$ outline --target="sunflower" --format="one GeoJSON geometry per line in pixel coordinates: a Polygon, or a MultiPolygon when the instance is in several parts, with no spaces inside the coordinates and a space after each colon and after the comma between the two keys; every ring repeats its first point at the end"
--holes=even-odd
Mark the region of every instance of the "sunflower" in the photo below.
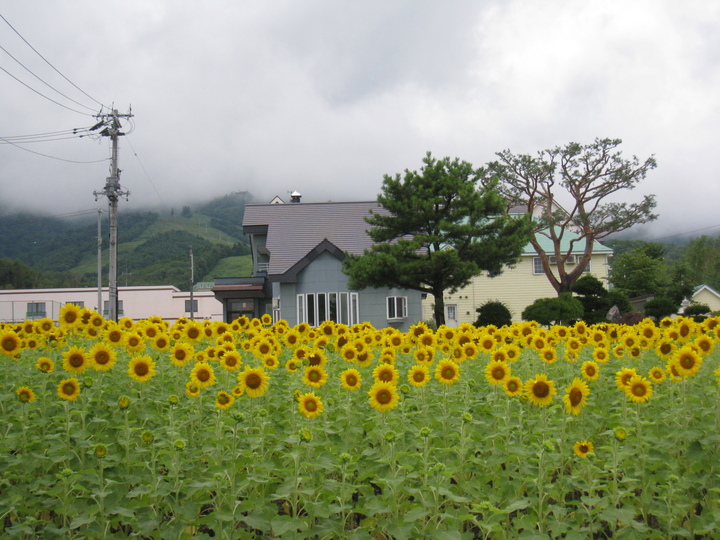
{"type": "Polygon", "coordinates": [[[260,317],[260,321],[262,325],[266,326],[270,326],[273,322],[272,317],[270,314],[265,313],[260,317]]]}
{"type": "Polygon", "coordinates": [[[171,344],[171,340],[169,335],[164,333],[157,333],[151,341],[151,345],[153,349],[159,352],[166,352],[170,350],[171,344]]]}
{"type": "Polygon", "coordinates": [[[704,355],[708,355],[712,353],[714,349],[714,342],[709,336],[705,335],[701,335],[694,340],[693,345],[699,349],[704,355]]]}
{"type": "Polygon", "coordinates": [[[185,388],[185,392],[188,397],[198,397],[200,394],[202,389],[195,381],[191,380],[186,382],[185,388]]]}
{"type": "Polygon", "coordinates": [[[579,441],[574,444],[574,450],[575,454],[579,457],[584,458],[594,451],[594,446],[592,442],[586,441],[579,441]]]}
{"type": "Polygon", "coordinates": [[[510,362],[514,362],[518,360],[523,350],[517,345],[513,344],[508,344],[503,347],[506,357],[510,362]]]}
{"type": "Polygon", "coordinates": [[[634,368],[622,368],[620,371],[616,372],[616,376],[615,378],[616,384],[619,389],[624,391],[630,380],[634,376],[638,374],[634,368]]]}
{"type": "Polygon", "coordinates": [[[328,378],[326,370],[321,366],[305,366],[304,370],[304,374],[302,379],[303,383],[314,388],[319,389],[327,382],[328,378]]]}
{"type": "Polygon", "coordinates": [[[661,368],[655,366],[650,369],[648,375],[649,379],[654,383],[658,384],[663,382],[666,377],[666,372],[661,368]]]}
{"type": "Polygon", "coordinates": [[[598,364],[594,361],[585,361],[581,367],[581,372],[583,377],[588,381],[596,381],[599,377],[599,368],[598,364]]]}
{"type": "Polygon", "coordinates": [[[232,394],[221,390],[222,391],[218,391],[216,398],[215,405],[216,408],[222,410],[226,410],[230,408],[234,402],[235,398],[232,394]]]}
{"type": "Polygon", "coordinates": [[[545,406],[550,405],[553,399],[553,396],[557,394],[554,382],[547,379],[547,376],[543,374],[536,374],[535,378],[525,382],[524,388],[525,394],[529,401],[534,404],[540,406],[545,406]]]}
{"type": "Polygon", "coordinates": [[[59,322],[62,327],[70,329],[78,327],[82,323],[81,314],[81,307],[71,303],[66,303],[61,308],[59,312],[59,322]]]}
{"type": "Polygon", "coordinates": [[[43,318],[35,321],[35,332],[44,334],[50,332],[55,329],[55,323],[52,319],[48,318],[43,318]]]}
{"type": "Polygon", "coordinates": [[[261,362],[264,367],[270,370],[276,370],[280,365],[277,356],[273,354],[270,354],[263,357],[261,362]]]}
{"type": "Polygon", "coordinates": [[[170,351],[170,360],[173,365],[177,367],[183,367],[194,357],[195,351],[193,346],[189,343],[183,341],[179,341],[174,344],[170,351]]]}
{"type": "Polygon", "coordinates": [[[512,397],[516,397],[521,395],[523,391],[523,385],[522,381],[519,377],[515,376],[510,376],[504,381],[503,385],[503,389],[508,396],[512,397]]]}
{"type": "Polygon", "coordinates": [[[40,357],[37,361],[36,368],[45,373],[50,373],[54,371],[54,362],[50,358],[46,357],[40,357]]]}
{"type": "Polygon", "coordinates": [[[83,374],[87,368],[89,363],[84,349],[72,345],[69,349],[62,354],[63,360],[63,368],[66,372],[74,374],[83,374]]]}
{"type": "Polygon", "coordinates": [[[413,356],[415,361],[419,364],[424,364],[428,365],[432,363],[434,355],[434,349],[423,348],[419,348],[414,351],[413,356]]]}
{"type": "Polygon", "coordinates": [[[639,375],[634,375],[629,381],[624,390],[630,400],[636,403],[644,403],[649,400],[653,393],[652,383],[646,378],[639,375]]]}
{"type": "Polygon", "coordinates": [[[128,367],[128,374],[130,377],[138,382],[143,383],[148,382],[156,373],[155,369],[156,365],[149,355],[139,355],[131,358],[128,367]]]}
{"type": "Polygon", "coordinates": [[[497,347],[497,343],[492,335],[488,335],[486,334],[479,339],[478,346],[480,351],[484,353],[489,353],[497,347]]]}
{"type": "Polygon", "coordinates": [[[511,369],[506,362],[498,360],[491,360],[487,365],[485,369],[485,377],[488,383],[495,385],[503,385],[506,380],[511,376],[511,369]]]}
{"type": "Polygon", "coordinates": [[[107,328],[104,333],[104,339],[109,343],[114,346],[118,346],[123,343],[124,333],[123,329],[113,322],[107,328]]]}
{"type": "Polygon", "coordinates": [[[7,329],[0,332],[0,353],[6,356],[10,356],[11,357],[16,355],[20,352],[21,344],[20,338],[15,331],[7,329]]]}
{"type": "Polygon", "coordinates": [[[327,358],[324,352],[320,349],[312,348],[306,355],[305,360],[307,365],[316,366],[324,366],[327,362],[327,358]]]}
{"type": "Polygon", "coordinates": [[[242,366],[242,361],[239,353],[235,350],[231,350],[224,353],[220,359],[219,363],[221,367],[227,371],[234,372],[238,370],[242,366]]]}
{"type": "Polygon", "coordinates": [[[390,383],[380,382],[376,382],[371,388],[368,393],[370,405],[379,412],[386,412],[391,410],[396,407],[399,401],[399,395],[396,386],[390,383]]]}
{"type": "Polygon", "coordinates": [[[587,383],[576,377],[567,388],[563,400],[566,406],[566,412],[577,416],[581,410],[587,403],[587,397],[590,392],[590,390],[587,383]]]}
{"type": "Polygon", "coordinates": [[[547,346],[542,348],[538,350],[539,355],[542,361],[547,364],[554,364],[557,360],[557,353],[555,348],[551,346],[547,346]]]}
{"type": "Polygon", "coordinates": [[[378,381],[393,383],[397,384],[397,381],[399,377],[399,373],[397,369],[392,365],[387,363],[382,363],[375,367],[372,374],[374,379],[378,381]]]}
{"type": "Polygon", "coordinates": [[[254,368],[246,367],[238,376],[238,383],[244,388],[247,395],[252,398],[259,397],[263,395],[267,390],[269,386],[270,380],[268,376],[262,367],[254,368]]]}
{"type": "Polygon", "coordinates": [[[131,352],[135,353],[144,351],[146,346],[145,342],[143,338],[139,332],[127,332],[124,336],[124,344],[126,349],[131,352]]]}
{"type": "Polygon", "coordinates": [[[362,378],[360,373],[357,369],[351,368],[343,371],[340,375],[340,379],[342,387],[350,391],[355,391],[359,389],[361,384],[362,378]]]}
{"type": "Polygon", "coordinates": [[[184,325],[183,330],[185,337],[187,341],[194,344],[200,340],[204,337],[203,328],[201,325],[194,321],[191,321],[184,325]]]}
{"type": "Polygon", "coordinates": [[[16,389],[16,394],[18,398],[21,402],[32,402],[36,399],[34,391],[30,388],[26,386],[22,386],[16,389]]]}
{"type": "Polygon", "coordinates": [[[685,345],[677,351],[674,357],[674,364],[680,376],[685,377],[694,376],[699,370],[703,361],[701,355],[696,352],[691,346],[685,345]]]}
{"type": "Polygon", "coordinates": [[[317,417],[322,413],[324,409],[322,401],[320,397],[311,392],[302,394],[298,397],[298,409],[302,415],[309,419],[317,417]]]}
{"type": "Polygon", "coordinates": [[[297,372],[301,364],[298,360],[294,358],[289,358],[285,364],[285,368],[287,372],[292,373],[297,372]]]}
{"type": "Polygon", "coordinates": [[[452,385],[460,379],[460,370],[457,363],[450,359],[443,359],[439,361],[435,370],[435,377],[441,384],[452,385]]]}
{"type": "Polygon", "coordinates": [[[67,379],[64,379],[58,384],[57,389],[57,393],[59,397],[65,400],[72,401],[76,400],[80,392],[80,386],[77,378],[71,378],[67,379]]]}
{"type": "Polygon", "coordinates": [[[422,387],[426,385],[430,378],[430,372],[428,367],[424,364],[415,364],[408,370],[407,375],[408,380],[410,384],[416,387],[422,387]]]}
{"type": "Polygon", "coordinates": [[[116,351],[107,344],[103,342],[98,342],[92,347],[88,353],[92,367],[97,371],[109,371],[114,365],[116,361],[117,355],[116,351]]]}
{"type": "Polygon", "coordinates": [[[205,362],[197,362],[193,367],[190,374],[190,380],[203,389],[216,384],[217,380],[215,376],[213,368],[205,362]]]}

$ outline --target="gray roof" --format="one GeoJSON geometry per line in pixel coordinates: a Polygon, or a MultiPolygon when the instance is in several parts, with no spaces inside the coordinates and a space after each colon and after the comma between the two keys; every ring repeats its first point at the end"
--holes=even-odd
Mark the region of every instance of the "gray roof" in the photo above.
{"type": "Polygon", "coordinates": [[[245,208],[243,227],[246,234],[267,232],[266,248],[270,253],[269,275],[285,274],[299,261],[326,240],[343,252],[360,255],[373,244],[366,232],[371,227],[363,220],[372,211],[386,213],[375,200],[359,202],[293,203],[283,204],[247,204],[245,208]]]}

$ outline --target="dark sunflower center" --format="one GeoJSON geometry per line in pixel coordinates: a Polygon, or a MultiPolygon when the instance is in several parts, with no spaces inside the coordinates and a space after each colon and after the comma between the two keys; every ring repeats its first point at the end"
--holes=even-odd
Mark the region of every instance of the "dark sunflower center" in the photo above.
{"type": "Polygon", "coordinates": [[[441,374],[444,379],[453,379],[455,376],[455,372],[454,368],[450,367],[446,367],[442,370],[441,374]]]}
{"type": "Polygon", "coordinates": [[[536,397],[541,398],[547,397],[549,395],[550,389],[549,385],[543,381],[537,381],[533,386],[533,393],[536,397]]]}
{"type": "Polygon", "coordinates": [[[197,372],[196,376],[199,381],[204,382],[208,381],[210,378],[210,373],[207,369],[202,369],[197,372]]]}
{"type": "Polygon", "coordinates": [[[357,377],[355,376],[356,375],[350,374],[346,376],[346,383],[350,386],[355,386],[357,383],[357,377]]]}
{"type": "Polygon", "coordinates": [[[321,374],[316,370],[311,370],[308,374],[308,379],[312,382],[318,382],[321,378],[321,374]]]}
{"type": "Polygon", "coordinates": [[[384,405],[389,404],[392,400],[392,395],[390,391],[386,389],[383,389],[376,393],[376,399],[380,404],[384,405]]]}
{"type": "Polygon", "coordinates": [[[83,365],[84,361],[83,357],[79,355],[71,355],[69,359],[69,364],[74,367],[77,368],[83,365]]]}
{"type": "Polygon", "coordinates": [[[2,341],[2,346],[3,350],[7,351],[11,351],[15,349],[17,347],[17,343],[13,338],[9,337],[2,341]]]}
{"type": "Polygon", "coordinates": [[[186,357],[186,353],[184,350],[180,349],[176,350],[178,351],[175,351],[174,355],[177,360],[184,360],[186,357]]]}
{"type": "Polygon", "coordinates": [[[246,386],[252,389],[256,389],[260,387],[262,383],[261,377],[257,374],[251,372],[246,378],[245,382],[246,386]]]}
{"type": "Polygon", "coordinates": [[[587,366],[585,370],[585,372],[588,377],[592,377],[594,376],[596,372],[594,367],[592,366],[587,366]]]}
{"type": "Polygon", "coordinates": [[[578,406],[582,402],[583,396],[582,391],[577,388],[573,388],[569,394],[569,400],[572,407],[578,406]]]}
{"type": "Polygon", "coordinates": [[[424,373],[421,371],[415,371],[413,375],[413,380],[416,382],[420,382],[424,381],[425,377],[424,373]]]}
{"type": "Polygon", "coordinates": [[[693,357],[687,355],[682,357],[681,356],[680,363],[684,369],[690,369],[694,366],[695,362],[693,357]]]}
{"type": "Polygon", "coordinates": [[[495,367],[492,371],[492,377],[497,380],[502,380],[505,376],[505,371],[503,367],[501,366],[497,366],[499,367],[495,367]]]}
{"type": "Polygon", "coordinates": [[[149,372],[149,367],[146,363],[142,362],[137,364],[136,364],[134,368],[134,372],[139,376],[144,376],[148,374],[149,372]]]}
{"type": "Polygon", "coordinates": [[[638,397],[642,397],[645,396],[647,392],[647,388],[642,384],[637,384],[632,387],[632,394],[638,397]]]}
{"type": "Polygon", "coordinates": [[[221,405],[225,405],[229,403],[230,400],[228,395],[224,394],[220,394],[217,399],[218,401],[221,405]]]}
{"type": "Polygon", "coordinates": [[[65,315],[64,320],[68,323],[72,323],[76,321],[77,319],[77,314],[74,313],[74,312],[70,312],[66,314],[65,315]]]}
{"type": "Polygon", "coordinates": [[[310,399],[305,402],[305,409],[310,412],[313,412],[317,410],[317,404],[314,400],[310,399]]]}
{"type": "Polygon", "coordinates": [[[516,381],[509,381],[507,384],[507,389],[511,392],[515,392],[518,390],[519,386],[516,381]]]}
{"type": "Polygon", "coordinates": [[[386,370],[380,373],[380,379],[385,382],[390,382],[393,378],[392,374],[391,372],[386,370]]]}
{"type": "Polygon", "coordinates": [[[103,365],[108,363],[110,358],[109,357],[108,353],[104,351],[99,351],[95,356],[95,360],[97,364],[103,365]]]}
{"type": "Polygon", "coordinates": [[[62,392],[66,395],[70,396],[74,394],[75,394],[76,390],[75,384],[71,383],[65,383],[62,387],[62,392]]]}
{"type": "Polygon", "coordinates": [[[187,334],[190,339],[194,339],[198,337],[199,335],[199,331],[196,329],[192,328],[188,330],[187,334]]]}
{"type": "Polygon", "coordinates": [[[589,447],[586,445],[583,444],[579,446],[579,451],[583,454],[585,454],[589,452],[589,447]]]}

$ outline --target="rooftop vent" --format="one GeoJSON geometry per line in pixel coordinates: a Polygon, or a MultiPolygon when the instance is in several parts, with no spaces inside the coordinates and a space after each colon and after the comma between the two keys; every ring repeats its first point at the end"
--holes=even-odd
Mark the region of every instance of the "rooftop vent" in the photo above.
{"type": "Polygon", "coordinates": [[[302,195],[298,192],[294,190],[291,194],[290,202],[293,203],[300,203],[302,195]]]}

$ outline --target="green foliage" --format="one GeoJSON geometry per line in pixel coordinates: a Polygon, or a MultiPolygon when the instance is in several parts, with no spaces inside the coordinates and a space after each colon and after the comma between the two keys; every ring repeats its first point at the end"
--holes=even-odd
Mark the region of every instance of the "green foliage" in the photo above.
{"type": "Polygon", "coordinates": [[[654,318],[656,320],[660,320],[665,317],[668,317],[677,313],[679,305],[668,297],[659,296],[647,301],[643,307],[645,316],[654,318]]]}
{"type": "Polygon", "coordinates": [[[702,303],[692,302],[683,310],[683,315],[694,318],[695,322],[701,322],[709,316],[711,315],[711,309],[709,305],[702,303]]]}
{"type": "Polygon", "coordinates": [[[535,321],[543,325],[559,324],[582,319],[584,314],[583,305],[579,300],[573,297],[571,293],[561,293],[558,297],[544,298],[537,299],[534,303],[524,309],[521,315],[522,319],[528,321],[535,321]]]}
{"type": "Polygon", "coordinates": [[[214,228],[222,231],[235,238],[245,240],[242,230],[242,224],[245,205],[253,201],[253,196],[247,192],[236,192],[213,200],[197,208],[197,212],[211,217],[209,224],[214,228]]]}
{"type": "Polygon", "coordinates": [[[607,322],[607,314],[615,305],[621,313],[631,311],[631,305],[626,295],[620,291],[615,290],[609,291],[605,288],[600,280],[591,274],[586,274],[575,283],[573,291],[577,298],[583,305],[584,313],[582,319],[589,324],[594,324],[602,322],[607,322]]]}
{"type": "Polygon", "coordinates": [[[19,261],[4,258],[0,258],[0,288],[5,289],[16,289],[35,288],[40,286],[41,280],[41,273],[31,268],[19,261]]]}
{"type": "Polygon", "coordinates": [[[667,280],[664,263],[660,260],[649,256],[643,249],[637,249],[613,258],[609,273],[609,280],[614,288],[622,292],[630,298],[640,296],[658,294],[667,284],[667,280]]]}
{"type": "Polygon", "coordinates": [[[444,323],[443,291],[456,290],[468,284],[473,277],[485,271],[492,276],[501,273],[505,265],[515,263],[528,239],[529,221],[525,218],[515,220],[503,215],[505,203],[492,183],[479,189],[477,185],[480,175],[470,163],[448,158],[437,160],[428,153],[423,160],[424,165],[420,172],[406,170],[404,175],[385,176],[378,200],[384,211],[375,213],[366,220],[372,227],[368,233],[375,244],[361,256],[348,256],[344,262],[344,270],[349,276],[349,287],[356,289],[371,287],[393,287],[418,290],[435,295],[435,321],[439,325],[444,323]]]}
{"type": "Polygon", "coordinates": [[[682,260],[692,272],[693,281],[698,285],[705,284],[717,290],[720,290],[720,237],[703,236],[693,239],[688,245],[682,260]]]}
{"type": "Polygon", "coordinates": [[[498,300],[493,301],[488,301],[476,309],[478,316],[476,322],[473,324],[477,327],[480,327],[493,325],[499,327],[512,324],[512,314],[508,307],[502,302],[498,300]]]}

